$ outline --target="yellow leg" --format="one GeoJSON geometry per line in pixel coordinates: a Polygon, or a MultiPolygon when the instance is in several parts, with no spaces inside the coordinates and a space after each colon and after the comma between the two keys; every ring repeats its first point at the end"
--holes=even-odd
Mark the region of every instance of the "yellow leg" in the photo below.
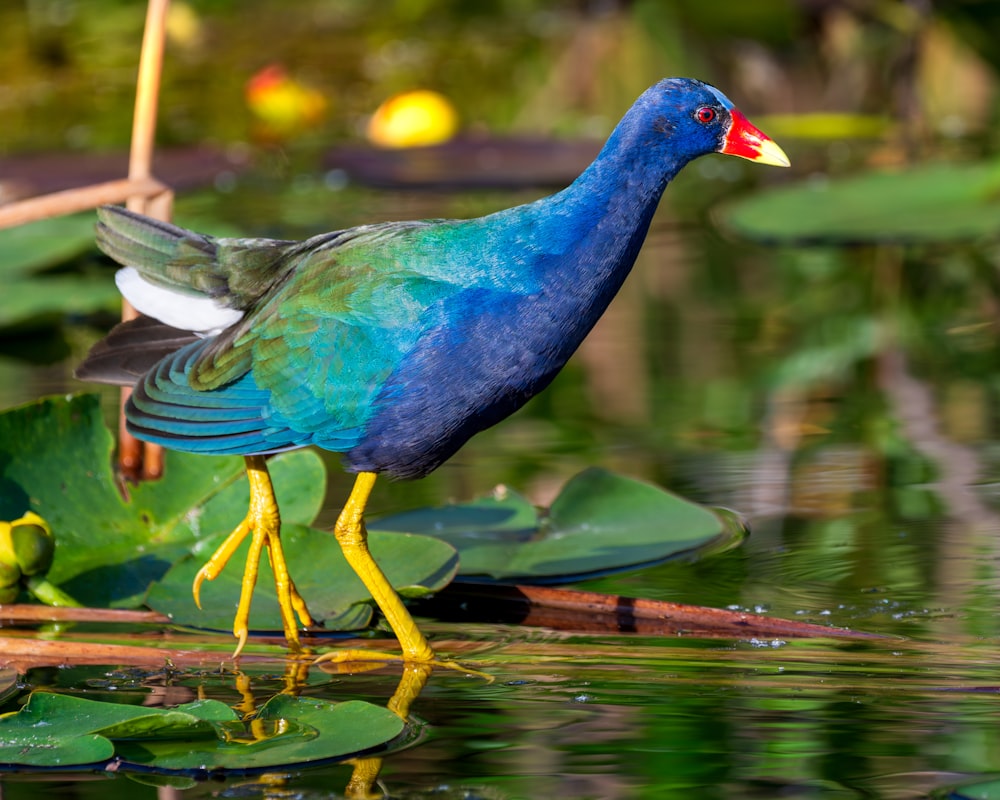
{"type": "Polygon", "coordinates": [[[198,572],[193,585],[193,596],[200,609],[200,589],[203,582],[217,578],[247,535],[252,537],[243,576],[241,593],[234,621],[233,631],[238,643],[233,658],[239,655],[246,643],[249,633],[249,616],[253,592],[256,584],[262,551],[266,550],[274,574],[277,596],[285,635],[291,649],[297,653],[301,650],[295,616],[306,626],[314,624],[305,604],[290,577],[280,540],[280,513],[264,456],[246,456],[245,461],[250,490],[250,502],[246,517],[226,539],[198,572]]]}
{"type": "Polygon", "coordinates": [[[334,534],[348,563],[361,580],[382,612],[401,645],[404,660],[420,662],[431,662],[435,660],[435,654],[400,598],[370,553],[363,519],[363,515],[376,479],[376,473],[363,472],[358,475],[351,493],[335,525],[334,534]]]}
{"type": "MultiPolygon", "coordinates": [[[[334,534],[348,563],[363,582],[399,641],[402,651],[402,660],[450,668],[473,674],[481,674],[463,667],[455,662],[439,660],[402,601],[370,553],[363,519],[363,515],[376,479],[376,473],[363,472],[358,475],[349,498],[335,525],[334,534]]],[[[349,662],[398,660],[400,656],[361,650],[347,650],[322,655],[317,661],[349,662]]]]}
{"type": "MultiPolygon", "coordinates": [[[[428,663],[415,663],[411,662],[404,665],[400,682],[386,707],[406,722],[408,718],[410,708],[428,681],[433,665],[428,663]]],[[[376,791],[375,787],[383,762],[382,757],[369,757],[352,760],[353,769],[351,778],[343,795],[350,800],[380,800],[388,795],[382,791],[376,791]]]]}

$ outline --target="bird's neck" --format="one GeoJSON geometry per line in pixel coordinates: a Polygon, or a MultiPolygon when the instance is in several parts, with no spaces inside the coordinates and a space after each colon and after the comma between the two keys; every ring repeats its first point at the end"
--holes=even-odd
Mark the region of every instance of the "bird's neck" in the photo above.
{"type": "Polygon", "coordinates": [[[540,216],[538,227],[539,241],[546,240],[553,251],[561,251],[558,257],[551,260],[552,278],[564,286],[570,283],[592,298],[595,312],[599,315],[611,300],[632,268],[665,187],[686,161],[672,160],[654,140],[653,132],[626,116],[616,129],[594,162],[566,189],[542,202],[548,206],[540,216]]]}

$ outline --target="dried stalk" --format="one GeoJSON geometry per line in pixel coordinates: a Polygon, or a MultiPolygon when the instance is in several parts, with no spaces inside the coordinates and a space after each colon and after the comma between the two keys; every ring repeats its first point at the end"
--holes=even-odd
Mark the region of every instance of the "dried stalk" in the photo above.
{"type": "Polygon", "coordinates": [[[0,206],[0,229],[14,227],[47,218],[89,210],[103,204],[124,202],[128,198],[137,196],[156,198],[171,192],[165,185],[150,177],[135,179],[124,179],[61,191],[0,206]]]}
{"type": "MultiPolygon", "coordinates": [[[[166,18],[169,8],[169,0],[149,0],[140,59],[129,162],[129,179],[142,180],[151,178],[159,93],[162,71],[166,18]]],[[[163,452],[161,447],[139,441],[128,432],[125,425],[124,406],[131,392],[131,388],[122,388],[120,398],[123,410],[119,417],[119,467],[125,476],[132,479],[156,479],[163,473],[163,452]]],[[[141,194],[130,195],[125,202],[128,209],[167,221],[172,217],[172,193],[163,193],[153,203],[149,196],[141,194]]],[[[124,299],[121,318],[126,321],[137,316],[137,311],[124,299]]]]}

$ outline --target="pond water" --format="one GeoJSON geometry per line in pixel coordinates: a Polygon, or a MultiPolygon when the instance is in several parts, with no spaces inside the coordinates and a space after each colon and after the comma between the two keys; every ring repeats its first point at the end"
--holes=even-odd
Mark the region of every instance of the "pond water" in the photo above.
{"type": "MultiPolygon", "coordinates": [[[[551,389],[514,417],[474,440],[447,465],[423,482],[379,484],[371,511],[381,513],[479,495],[504,482],[544,506],[572,474],[595,464],[658,483],[702,503],[732,507],[747,517],[752,533],[739,548],[692,563],[674,563],[579,584],[592,591],[736,609],[882,634],[884,638],[861,642],[830,639],[741,641],[559,631],[513,624],[427,622],[426,628],[440,652],[469,652],[494,681],[438,670],[411,706],[420,732],[406,747],[384,754],[378,786],[394,798],[891,798],[1000,796],[987,782],[1000,772],[1000,634],[998,559],[997,334],[994,303],[975,269],[990,247],[781,250],[730,241],[707,221],[694,195],[722,196],[744,173],[726,174],[713,159],[673,186],[632,277],[604,320],[551,389]]],[[[207,229],[226,222],[273,235],[301,235],[375,219],[476,214],[527,199],[531,194],[375,192],[318,179],[288,192],[211,193],[179,199],[177,219],[207,229]]],[[[340,765],[197,783],[189,788],[144,785],[126,776],[8,774],[0,778],[3,797],[341,797],[353,767],[340,765]]],[[[207,666],[152,676],[120,666],[30,669],[23,683],[134,702],[175,704],[201,695],[240,702],[234,674],[207,666]]],[[[2,356],[0,398],[4,407],[48,393],[76,390],[69,371],[98,332],[83,326],[70,328],[71,357],[43,367],[2,356]]],[[[399,682],[399,666],[357,675],[331,675],[313,667],[300,690],[309,696],[386,702],[399,682]]],[[[274,651],[251,648],[245,674],[258,703],[285,687],[274,651]]],[[[350,482],[333,469],[324,521],[331,522],[350,482]]],[[[163,645],[185,647],[184,635],[172,634],[163,645]]]]}

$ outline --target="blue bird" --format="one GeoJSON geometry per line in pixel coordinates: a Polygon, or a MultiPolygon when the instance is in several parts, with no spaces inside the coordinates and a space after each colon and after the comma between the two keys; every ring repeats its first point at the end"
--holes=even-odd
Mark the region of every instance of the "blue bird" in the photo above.
{"type": "Polygon", "coordinates": [[[280,541],[280,517],[264,456],[313,445],[342,454],[345,468],[358,478],[333,531],[346,557],[373,596],[399,640],[405,660],[442,664],[367,550],[363,514],[377,474],[416,479],[437,468],[475,434],[509,416],[550,383],[600,317],[631,270],[666,185],[689,161],[704,154],[723,153],[782,167],[790,163],[780,148],[747,120],[719,90],[694,79],[662,79],[636,99],[595,160],[568,188],[549,197],[475,219],[388,222],[326,233],[301,242],[207,237],[115,207],[100,208],[97,230],[99,248],[125,267],[115,277],[121,291],[144,316],[118,326],[96,345],[76,373],[82,379],[135,387],[125,411],[128,428],[138,438],[190,453],[243,455],[252,492],[247,517],[200,570],[193,589],[197,601],[201,583],[218,575],[244,538],[252,537],[234,627],[238,654],[247,640],[250,603],[262,552],[266,549],[274,573],[285,636],[293,650],[300,650],[296,616],[305,627],[314,623],[288,572],[280,541]]]}

